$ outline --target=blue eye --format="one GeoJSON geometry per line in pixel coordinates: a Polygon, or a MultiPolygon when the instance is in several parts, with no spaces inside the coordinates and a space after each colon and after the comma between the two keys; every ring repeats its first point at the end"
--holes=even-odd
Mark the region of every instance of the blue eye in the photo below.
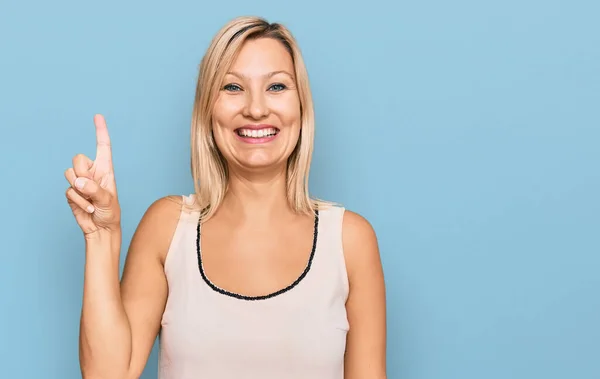
{"type": "Polygon", "coordinates": [[[278,83],[277,84],[273,84],[270,88],[277,92],[281,91],[287,88],[284,84],[278,83]]]}
{"type": "Polygon", "coordinates": [[[223,89],[229,91],[238,91],[242,89],[238,86],[239,85],[234,84],[228,84],[224,86],[223,89]]]}

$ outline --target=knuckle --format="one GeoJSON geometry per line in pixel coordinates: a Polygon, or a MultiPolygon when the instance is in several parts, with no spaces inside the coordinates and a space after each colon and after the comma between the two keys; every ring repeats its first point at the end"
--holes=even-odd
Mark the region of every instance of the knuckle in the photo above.
{"type": "Polygon", "coordinates": [[[79,167],[85,167],[87,162],[90,160],[83,154],[77,154],[73,159],[73,166],[75,170],[79,167]]]}
{"type": "Polygon", "coordinates": [[[74,172],[74,176],[77,177],[86,177],[90,174],[89,173],[86,167],[81,165],[75,165],[74,172]]]}

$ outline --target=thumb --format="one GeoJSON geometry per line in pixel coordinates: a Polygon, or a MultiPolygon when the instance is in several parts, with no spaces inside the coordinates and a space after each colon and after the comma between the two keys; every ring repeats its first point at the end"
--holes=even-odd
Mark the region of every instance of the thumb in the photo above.
{"type": "Polygon", "coordinates": [[[95,206],[104,207],[109,207],[111,200],[111,194],[94,181],[84,177],[78,177],[73,183],[76,189],[83,195],[91,200],[95,206]]]}

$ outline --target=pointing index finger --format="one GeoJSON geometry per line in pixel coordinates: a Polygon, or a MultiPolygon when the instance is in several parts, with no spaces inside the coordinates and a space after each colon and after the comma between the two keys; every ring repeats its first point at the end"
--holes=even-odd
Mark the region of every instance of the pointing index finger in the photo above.
{"type": "Polygon", "coordinates": [[[110,167],[112,159],[110,139],[105,119],[102,115],[99,114],[94,116],[94,121],[96,129],[97,150],[96,155],[96,162],[105,165],[106,163],[106,168],[110,167]]]}

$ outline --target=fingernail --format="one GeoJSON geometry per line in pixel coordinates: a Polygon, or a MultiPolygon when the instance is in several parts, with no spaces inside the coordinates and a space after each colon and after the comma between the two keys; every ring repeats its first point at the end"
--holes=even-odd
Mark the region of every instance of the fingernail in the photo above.
{"type": "Polygon", "coordinates": [[[85,183],[85,179],[81,177],[80,177],[75,180],[75,185],[78,189],[82,189],[83,188],[85,183]]]}
{"type": "Polygon", "coordinates": [[[87,207],[87,211],[90,213],[93,213],[95,209],[94,206],[90,205],[87,207]]]}

